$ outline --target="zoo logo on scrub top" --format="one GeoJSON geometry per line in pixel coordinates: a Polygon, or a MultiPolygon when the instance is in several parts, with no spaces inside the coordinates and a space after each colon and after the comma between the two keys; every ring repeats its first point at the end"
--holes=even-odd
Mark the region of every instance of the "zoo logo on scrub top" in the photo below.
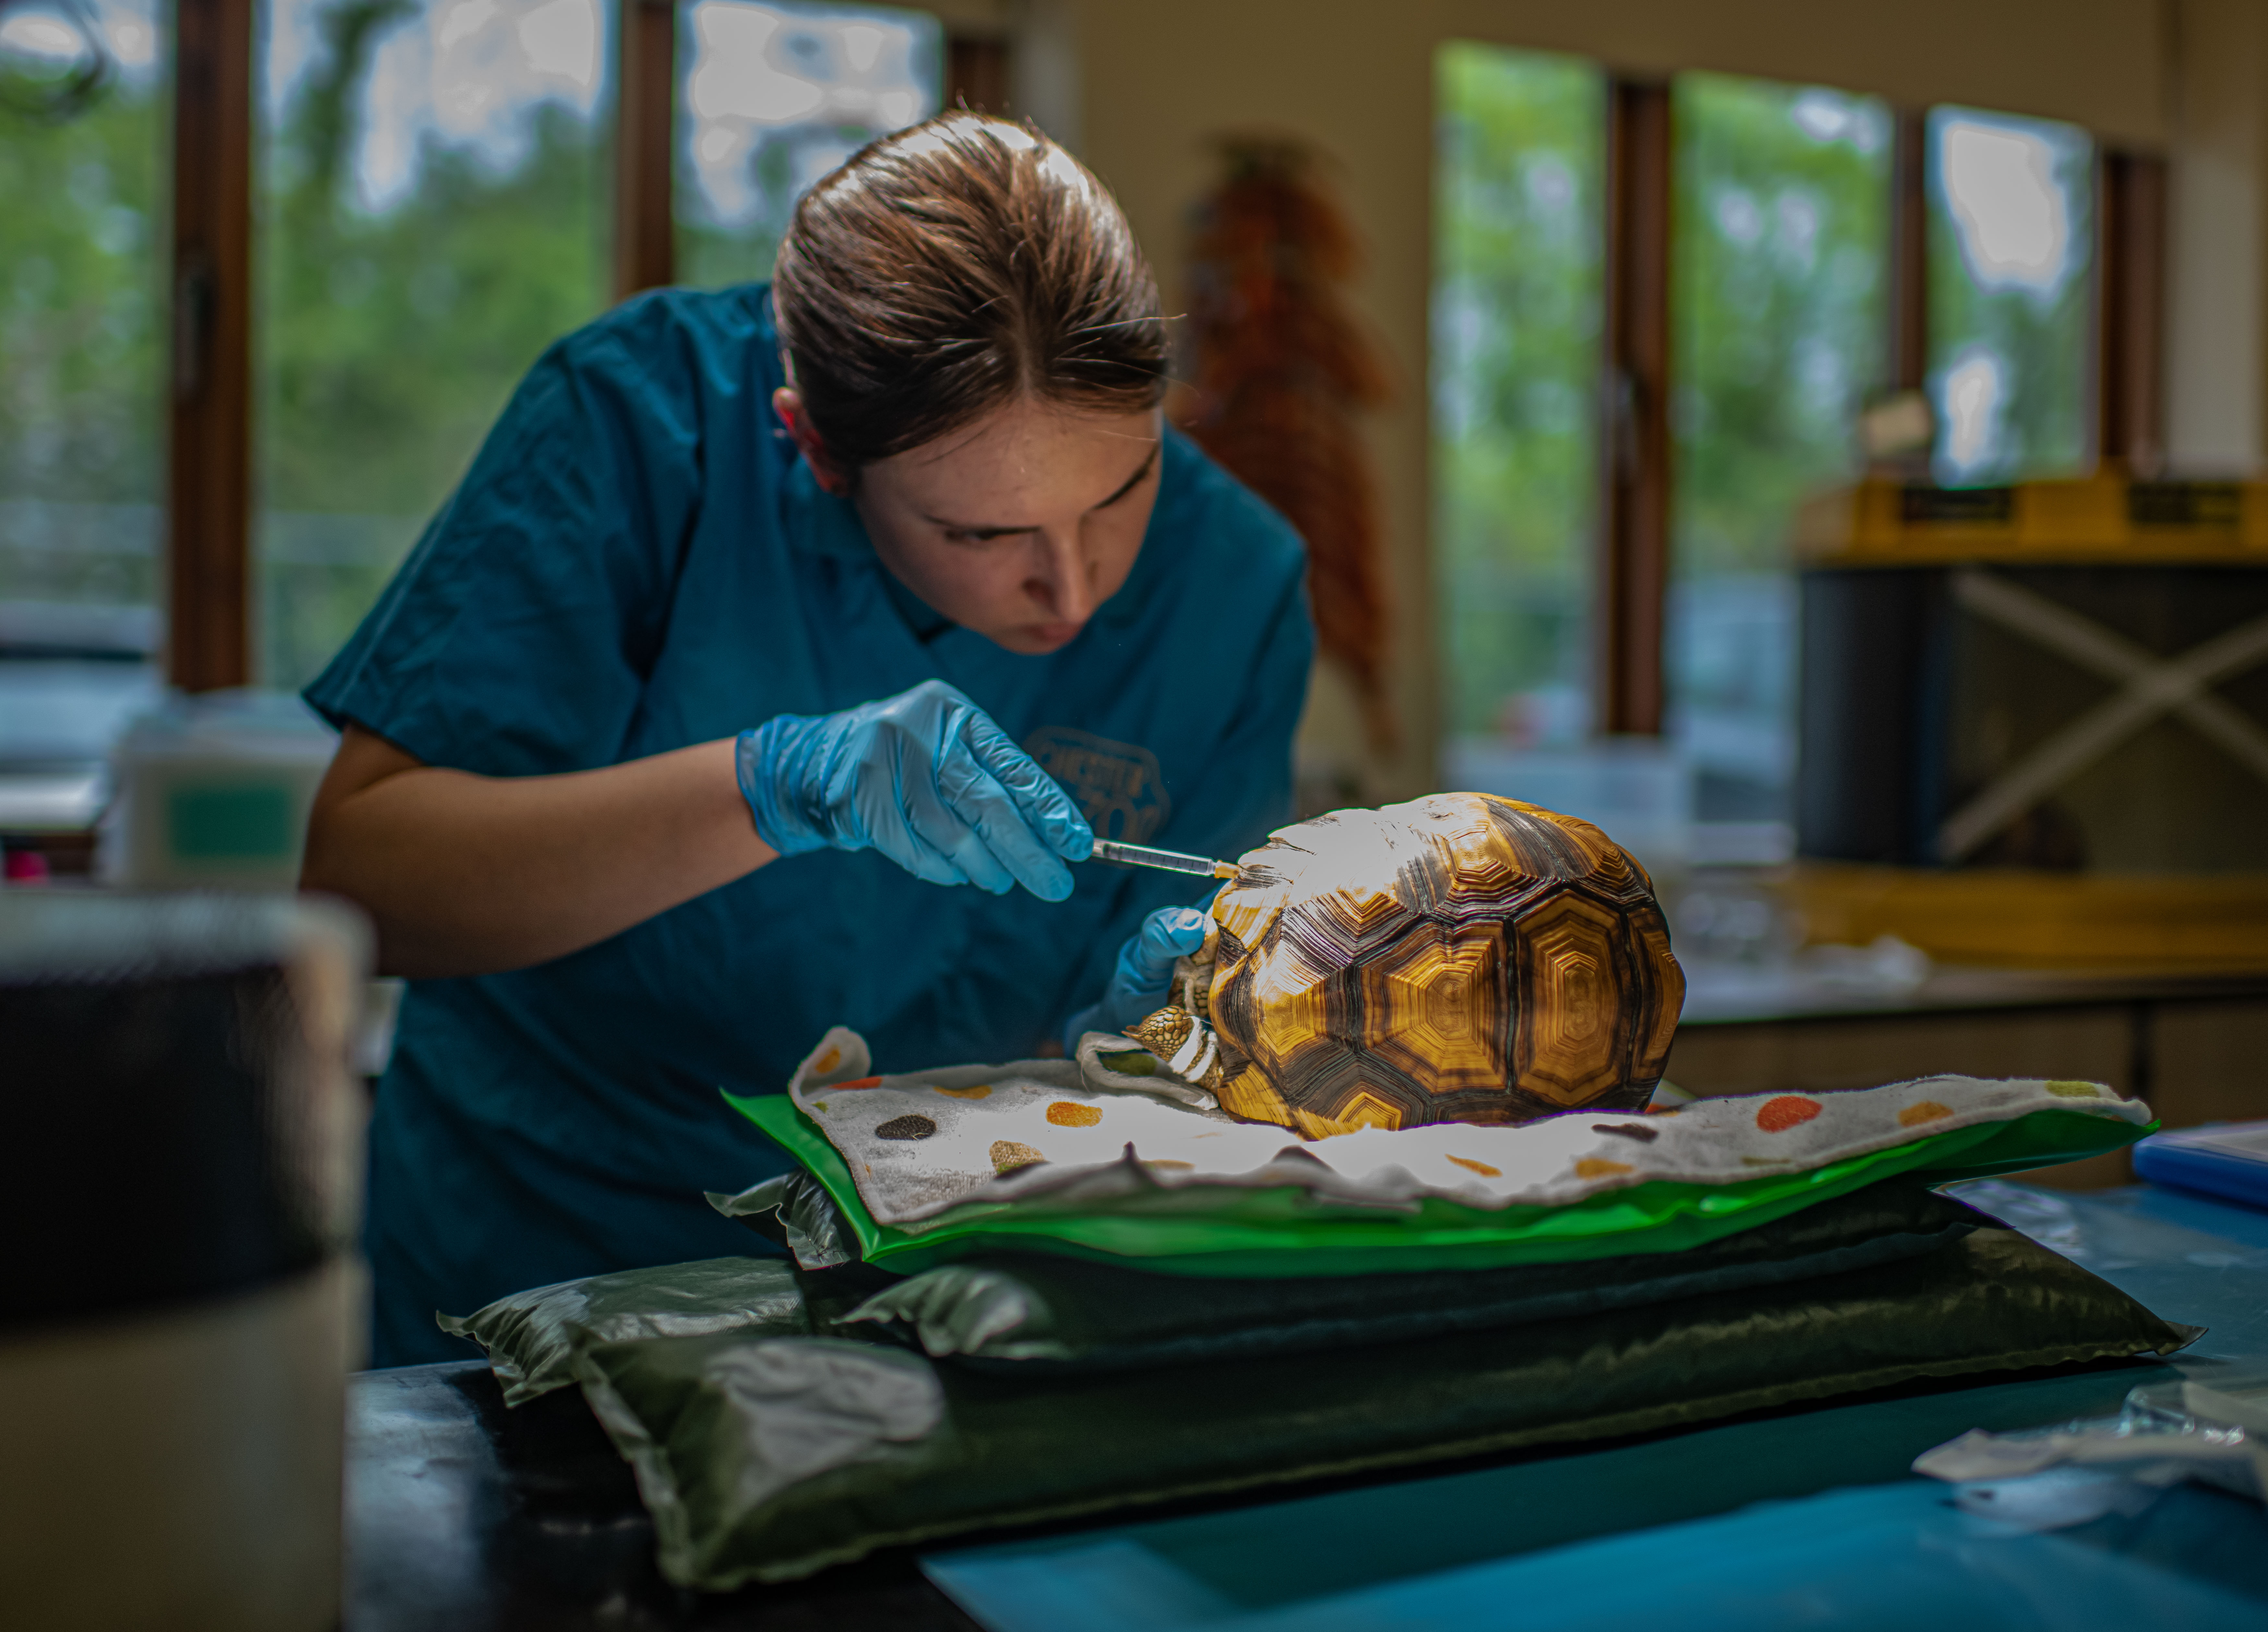
{"type": "Polygon", "coordinates": [[[1172,809],[1156,757],[1145,748],[1108,740],[1069,727],[1042,727],[1022,744],[1026,751],[1072,795],[1098,838],[1139,844],[1148,841],[1167,822],[1172,809]]]}

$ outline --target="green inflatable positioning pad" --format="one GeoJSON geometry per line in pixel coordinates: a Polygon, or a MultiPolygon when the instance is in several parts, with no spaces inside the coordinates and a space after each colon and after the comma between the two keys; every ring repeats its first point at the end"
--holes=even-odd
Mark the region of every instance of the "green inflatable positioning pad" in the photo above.
{"type": "Polygon", "coordinates": [[[925,1543],[983,1528],[1095,1515],[1148,1503],[1524,1447],[1670,1429],[1745,1412],[1904,1383],[2176,1351],[2198,1333],[2164,1321],[2101,1280],[2014,1232],[1986,1224],[1934,1249],[1823,1277],[1755,1284],[1515,1326],[1130,1370],[942,1364],[890,1344],[745,1332],[585,1342],[571,1362],[595,1413],[632,1467],[655,1524],[661,1570],[678,1585],[717,1591],[799,1577],[885,1546],[925,1543]]]}
{"type": "Polygon", "coordinates": [[[1225,1278],[1162,1275],[1116,1260],[1020,1252],[983,1252],[904,1279],[858,1261],[833,1200],[810,1175],[795,1171],[716,1204],[796,1258],[816,1333],[895,1339],[968,1363],[1133,1368],[1401,1339],[1575,1316],[1713,1290],[1831,1274],[1935,1249],[1987,1222],[1982,1214],[1907,1178],[1892,1178],[1679,1252],[1488,1268],[1328,1277],[1225,1278]]]}
{"type": "Polygon", "coordinates": [[[1006,1254],[939,1267],[907,1280],[826,1252],[836,1216],[824,1191],[799,1173],[780,1181],[781,1208],[743,1219],[801,1258],[729,1258],[617,1272],[515,1293],[465,1317],[438,1316],[440,1328],[481,1344],[511,1406],[572,1382],[574,1355],[600,1341],[722,1333],[889,1339],[971,1365],[1130,1369],[1268,1355],[1506,1326],[1753,1285],[1838,1274],[1943,1247],[1990,1221],[1963,1204],[1904,1180],[1889,1181],[1682,1253],[1474,1272],[1247,1281],[1160,1276],[1110,1264],[1041,1254],[1006,1254]]]}
{"type": "Polygon", "coordinates": [[[440,1329],[481,1345],[511,1407],[572,1383],[575,1355],[601,1341],[723,1333],[889,1339],[969,1364],[1131,1369],[1381,1341],[1565,1318],[1710,1291],[1842,1273],[1940,1248],[1991,1221],[1960,1202],[1896,1179],[1685,1252],[1478,1272],[1248,1281],[1160,1276],[1107,1263],[1030,1253],[972,1259],[905,1279],[828,1252],[836,1216],[825,1192],[800,1173],[779,1181],[782,1207],[743,1219],[771,1240],[793,1246],[800,1264],[775,1256],[725,1258],[606,1274],[511,1294],[466,1317],[438,1316],[440,1329]]]}
{"type": "MultiPolygon", "coordinates": [[[[2128,1144],[2155,1127],[2147,1107],[2095,1082],[1938,1076],[1863,1090],[1709,1098],[1659,1114],[1574,1112],[1513,1126],[1369,1128],[1316,1141],[1229,1117],[1188,1082],[1116,1070],[1099,1033],[1083,1041],[1079,1058],[876,1074],[864,1039],[837,1026],[799,1067],[785,1095],[726,1098],[799,1160],[836,1205],[845,1251],[869,1264],[911,1273],[978,1253],[1041,1252],[1121,1260],[1159,1274],[1233,1277],[1329,1276],[1483,1268],[1684,1251],[1904,1172],[1935,1184],[2073,1160],[2128,1144]]],[[[711,1200],[728,1212],[765,1206],[759,1190],[711,1200]]]]}
{"type": "Polygon", "coordinates": [[[572,1360],[578,1350],[598,1341],[718,1333],[807,1334],[812,1327],[794,1268],[777,1258],[737,1257],[610,1273],[511,1294],[466,1317],[437,1316],[441,1330],[475,1342],[485,1351],[508,1406],[519,1405],[573,1382],[572,1360]]]}
{"type": "Polygon", "coordinates": [[[1002,1254],[944,1266],[886,1286],[838,1312],[830,1272],[806,1277],[815,1330],[837,1336],[888,1335],[935,1356],[979,1367],[1127,1369],[1277,1355],[1560,1320],[1719,1291],[1844,1274],[1945,1247],[1991,1221],[1960,1202],[1896,1178],[1681,1252],[1487,1269],[1327,1278],[1224,1279],[1161,1276],[1114,1264],[1038,1253],[1002,1254]]]}

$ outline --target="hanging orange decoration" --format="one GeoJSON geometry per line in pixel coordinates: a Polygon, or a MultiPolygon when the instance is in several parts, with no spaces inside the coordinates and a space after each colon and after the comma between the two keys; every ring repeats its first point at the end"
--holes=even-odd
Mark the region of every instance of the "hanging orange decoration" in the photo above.
{"type": "Polygon", "coordinates": [[[1389,750],[1399,738],[1384,680],[1389,628],[1373,471],[1359,428],[1359,415],[1388,400],[1388,373],[1371,341],[1347,310],[1344,292],[1359,262],[1358,239],[1344,210],[1319,181],[1319,159],[1305,144],[1278,137],[1236,136],[1219,143],[1226,177],[1198,208],[1189,278],[1188,326],[1193,354],[1191,388],[1177,417],[1204,449],[1284,514],[1304,537],[1309,550],[1311,600],[1321,650],[1352,680],[1373,746],[1389,750]]]}

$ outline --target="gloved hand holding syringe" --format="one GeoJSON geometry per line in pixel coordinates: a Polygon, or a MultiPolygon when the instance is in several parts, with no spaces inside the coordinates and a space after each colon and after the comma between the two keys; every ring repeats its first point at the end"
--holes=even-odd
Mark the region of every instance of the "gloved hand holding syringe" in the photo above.
{"type": "MultiPolygon", "coordinates": [[[[823,717],[778,717],[740,739],[736,770],[761,837],[784,856],[821,847],[878,850],[908,870],[939,884],[968,883],[1001,894],[1020,883],[1044,899],[1063,900],[1071,890],[1067,863],[1092,858],[1224,881],[1240,877],[1236,864],[1108,840],[1092,840],[1089,826],[1057,785],[963,694],[933,680],[899,695],[823,717]]],[[[1175,960],[1202,947],[1207,916],[1194,907],[1169,907],[1152,912],[1123,947],[1103,998],[1068,1023],[1067,1047],[1086,1030],[1120,1030],[1152,1012],[1168,988],[1175,960]]]]}
{"type": "MultiPolygon", "coordinates": [[[[1066,1053],[1075,1051],[1079,1037],[1090,1030],[1119,1031],[1154,1011],[1168,994],[1176,959],[1196,954],[1203,946],[1208,918],[1203,909],[1174,906],[1149,913],[1141,929],[1123,946],[1103,998],[1066,1023],[1063,1039],[1066,1053]]],[[[1203,877],[1234,882],[1242,876],[1237,864],[1099,838],[1094,842],[1092,858],[1203,877]]]]}

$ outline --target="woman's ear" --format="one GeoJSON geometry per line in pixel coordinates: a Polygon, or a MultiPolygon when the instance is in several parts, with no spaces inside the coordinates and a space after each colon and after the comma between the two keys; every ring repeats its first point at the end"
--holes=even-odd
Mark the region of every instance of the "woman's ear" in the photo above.
{"type": "Polygon", "coordinates": [[[808,417],[799,392],[791,386],[776,388],[771,402],[777,416],[792,439],[823,491],[838,496],[848,492],[850,485],[847,474],[831,455],[808,417]]]}

